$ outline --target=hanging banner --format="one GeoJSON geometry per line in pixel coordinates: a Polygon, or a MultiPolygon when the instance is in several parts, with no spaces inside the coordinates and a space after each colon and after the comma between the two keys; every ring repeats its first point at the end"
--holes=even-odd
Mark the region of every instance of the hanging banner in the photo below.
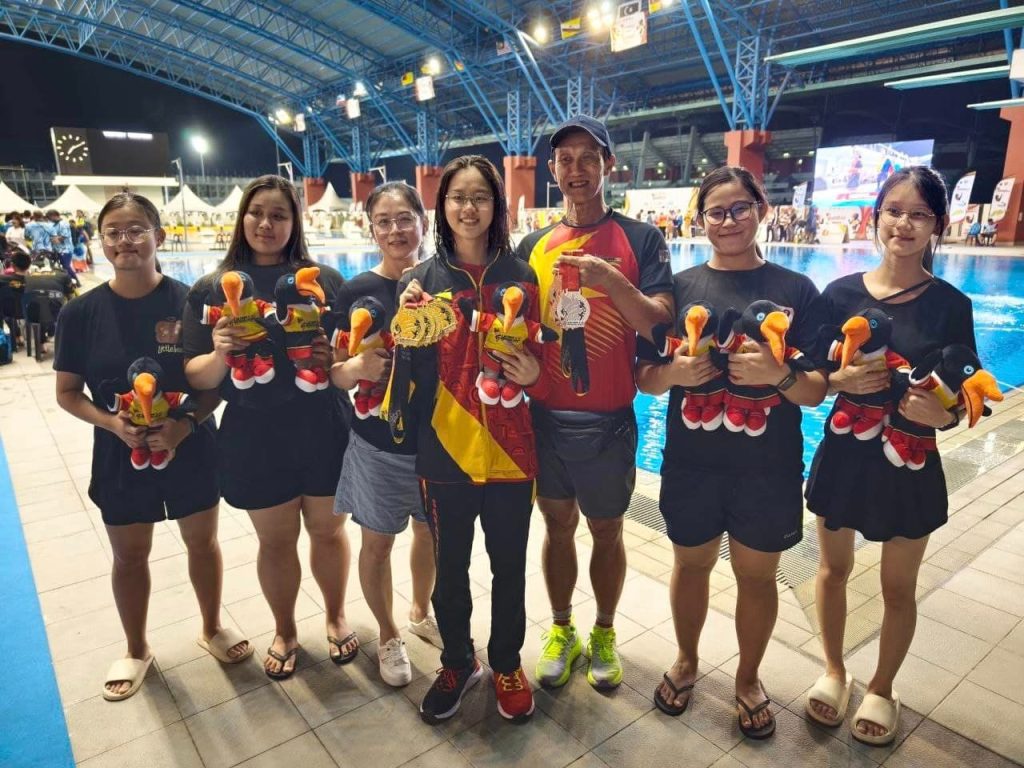
{"type": "Polygon", "coordinates": [[[627,0],[619,4],[617,16],[611,27],[610,39],[612,52],[619,52],[647,44],[647,16],[642,7],[642,0],[627,0]]]}
{"type": "Polygon", "coordinates": [[[400,81],[402,86],[405,87],[412,86],[416,77],[412,71],[408,71],[402,74],[401,81],[400,81]]]}
{"type": "Polygon", "coordinates": [[[966,174],[959,180],[954,188],[950,208],[950,223],[953,224],[959,223],[965,219],[973,185],[975,180],[975,172],[972,171],[966,174]]]}
{"type": "Polygon", "coordinates": [[[989,217],[997,222],[1004,218],[1006,214],[1011,194],[1015,181],[1015,177],[1009,177],[1000,181],[996,186],[994,191],[991,205],[989,211],[989,217]]]}
{"type": "Polygon", "coordinates": [[[560,29],[561,39],[565,40],[580,34],[582,31],[582,17],[578,16],[564,20],[560,24],[560,29]]]}
{"type": "Polygon", "coordinates": [[[794,187],[792,203],[792,207],[799,209],[804,207],[806,202],[806,196],[809,183],[805,182],[794,187]]]}

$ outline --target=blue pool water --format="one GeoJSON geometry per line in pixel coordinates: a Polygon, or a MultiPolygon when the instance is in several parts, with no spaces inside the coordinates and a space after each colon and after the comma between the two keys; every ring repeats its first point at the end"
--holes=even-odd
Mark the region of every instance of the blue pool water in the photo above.
{"type": "MultiPolygon", "coordinates": [[[[963,290],[973,301],[976,337],[980,356],[986,368],[993,372],[1004,390],[1024,385],[1024,259],[983,255],[939,254],[935,263],[936,274],[963,290]]],[[[764,247],[766,258],[785,267],[808,275],[820,289],[839,276],[873,268],[878,262],[878,253],[871,248],[803,247],[770,244],[764,247]]],[[[668,395],[656,398],[641,394],[636,397],[636,409],[641,431],[637,459],[640,467],[656,473],[660,467],[668,395]]],[[[314,259],[337,268],[347,279],[376,264],[376,253],[368,248],[353,248],[344,252],[329,248],[313,250],[314,259]]],[[[165,273],[190,284],[214,268],[223,254],[211,253],[182,256],[160,256],[165,273]]],[[[831,399],[814,409],[804,409],[803,427],[805,446],[805,462],[808,466],[823,432],[824,423],[831,406],[831,399]]],[[[673,272],[704,262],[710,255],[709,245],[674,242],[671,246],[673,272]]],[[[110,276],[108,264],[97,268],[101,276],[110,276]]]]}

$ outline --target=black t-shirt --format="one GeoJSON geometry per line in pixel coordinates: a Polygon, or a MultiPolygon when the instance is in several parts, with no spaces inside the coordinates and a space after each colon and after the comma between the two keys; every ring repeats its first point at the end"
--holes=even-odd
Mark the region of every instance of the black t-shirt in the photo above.
{"type": "MultiPolygon", "coordinates": [[[[113,393],[125,393],[131,390],[127,377],[128,366],[136,359],[146,355],[161,364],[164,375],[159,384],[163,392],[190,392],[184,370],[184,350],[181,343],[181,317],[188,289],[184,284],[165,276],[151,293],[139,299],[128,299],[117,295],[106,282],[70,302],[62,311],[58,320],[54,369],[82,376],[93,401],[100,410],[108,411],[110,403],[103,400],[113,393]]],[[[94,431],[92,481],[147,482],[153,479],[152,473],[132,470],[128,467],[130,451],[122,441],[109,431],[96,427],[94,431]]],[[[180,474],[180,482],[189,482],[188,474],[196,465],[191,454],[201,451],[208,451],[209,471],[214,471],[213,440],[213,419],[207,419],[199,428],[207,433],[201,441],[189,436],[178,446],[175,459],[159,473],[161,481],[173,481],[180,474]]]]}
{"type": "MultiPolygon", "coordinates": [[[[678,468],[739,476],[743,472],[801,473],[803,451],[800,408],[783,397],[781,404],[771,408],[765,433],[753,438],[742,432],[734,433],[721,426],[713,431],[687,429],[679,415],[685,392],[682,387],[673,386],[670,393],[662,475],[678,468]]],[[[742,312],[753,301],[766,299],[792,311],[792,324],[787,337],[787,345],[808,352],[812,351],[823,318],[819,293],[811,280],[805,276],[771,263],[766,263],[758,268],[742,271],[716,270],[705,264],[684,270],[673,277],[675,306],[680,309],[693,302],[702,301],[711,304],[719,314],[731,306],[742,312]]],[[[637,354],[642,360],[661,362],[652,345],[641,337],[637,354]]]]}
{"type": "MultiPolygon", "coordinates": [[[[274,355],[275,377],[267,384],[257,384],[247,390],[240,390],[231,383],[229,376],[225,376],[219,389],[220,396],[228,403],[261,410],[276,408],[300,396],[310,406],[323,397],[337,397],[333,387],[313,393],[305,393],[295,386],[294,367],[287,356],[285,332],[276,321],[270,320],[268,339],[260,343],[274,355]]],[[[215,272],[198,279],[189,293],[183,317],[183,339],[186,357],[190,358],[213,352],[212,325],[202,325],[203,305],[218,306],[222,303],[212,298],[220,272],[215,272]]],[[[297,267],[287,263],[268,266],[241,265],[237,268],[252,278],[256,298],[273,304],[275,283],[282,275],[295,272],[297,267]]],[[[344,279],[338,271],[328,266],[318,264],[320,271],[318,280],[324,291],[329,307],[335,307],[344,279]]],[[[322,319],[328,338],[332,332],[330,312],[324,314],[322,319]]]]}
{"type": "MultiPolygon", "coordinates": [[[[381,302],[385,309],[385,329],[389,329],[393,317],[397,309],[397,280],[387,278],[372,271],[366,271],[347,281],[340,291],[336,307],[337,315],[334,323],[340,326],[341,318],[346,317],[353,302],[362,297],[371,296],[381,302]]],[[[352,430],[362,438],[378,449],[391,453],[411,455],[416,454],[415,428],[407,428],[407,439],[397,446],[393,441],[388,423],[382,419],[371,416],[369,419],[352,419],[352,430]]]]}

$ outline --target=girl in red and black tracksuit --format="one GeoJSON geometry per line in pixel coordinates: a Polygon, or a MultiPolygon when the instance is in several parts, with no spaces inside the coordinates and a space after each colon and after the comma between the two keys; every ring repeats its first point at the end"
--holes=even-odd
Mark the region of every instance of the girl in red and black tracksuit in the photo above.
{"type": "MultiPolygon", "coordinates": [[[[435,724],[456,714],[464,692],[483,676],[470,633],[472,605],[469,572],[475,520],[480,517],[492,571],[492,611],[488,658],[494,674],[499,712],[508,719],[524,719],[534,711],[532,691],[519,661],[526,623],[524,604],[526,551],[537,464],[530,413],[524,402],[512,407],[482,404],[478,391],[485,334],[471,330],[472,319],[459,310],[456,329],[434,346],[413,350],[412,377],[417,393],[413,423],[418,424],[417,468],[428,521],[434,539],[437,576],[432,600],[443,641],[442,670],[420,706],[422,718],[435,724]]],[[[503,284],[517,282],[525,298],[522,309],[528,320],[538,321],[537,280],[531,266],[516,258],[509,242],[507,204],[501,179],[492,163],[479,155],[455,158],[444,170],[439,187],[436,217],[437,256],[418,265],[399,282],[400,306],[428,295],[452,299],[453,307],[469,299],[477,312],[494,312],[494,295],[503,284]]],[[[537,359],[526,349],[500,356],[506,381],[528,388],[545,383],[537,359]]]]}

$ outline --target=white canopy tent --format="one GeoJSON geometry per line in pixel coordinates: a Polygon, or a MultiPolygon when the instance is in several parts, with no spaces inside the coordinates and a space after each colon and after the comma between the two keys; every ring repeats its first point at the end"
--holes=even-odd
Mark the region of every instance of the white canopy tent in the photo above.
{"type": "Polygon", "coordinates": [[[0,181],[0,213],[5,214],[13,211],[22,212],[29,210],[37,209],[38,207],[22,198],[16,193],[4,182],[0,181]]]}
{"type": "Polygon", "coordinates": [[[187,184],[161,209],[161,213],[171,216],[176,214],[179,218],[183,209],[183,199],[185,213],[201,213],[210,214],[214,213],[216,209],[197,195],[187,184]]]}
{"type": "Polygon", "coordinates": [[[223,214],[236,214],[242,198],[242,190],[236,185],[225,199],[215,207],[216,212],[223,214]]]}
{"type": "Polygon", "coordinates": [[[70,185],[54,202],[46,206],[46,210],[54,209],[62,213],[73,213],[77,211],[82,211],[88,214],[96,214],[101,210],[102,204],[95,201],[75,185],[70,185]]]}
{"type": "Polygon", "coordinates": [[[309,212],[329,212],[347,210],[348,205],[343,199],[339,197],[330,183],[328,183],[323,195],[317,202],[307,208],[309,212]]]}

